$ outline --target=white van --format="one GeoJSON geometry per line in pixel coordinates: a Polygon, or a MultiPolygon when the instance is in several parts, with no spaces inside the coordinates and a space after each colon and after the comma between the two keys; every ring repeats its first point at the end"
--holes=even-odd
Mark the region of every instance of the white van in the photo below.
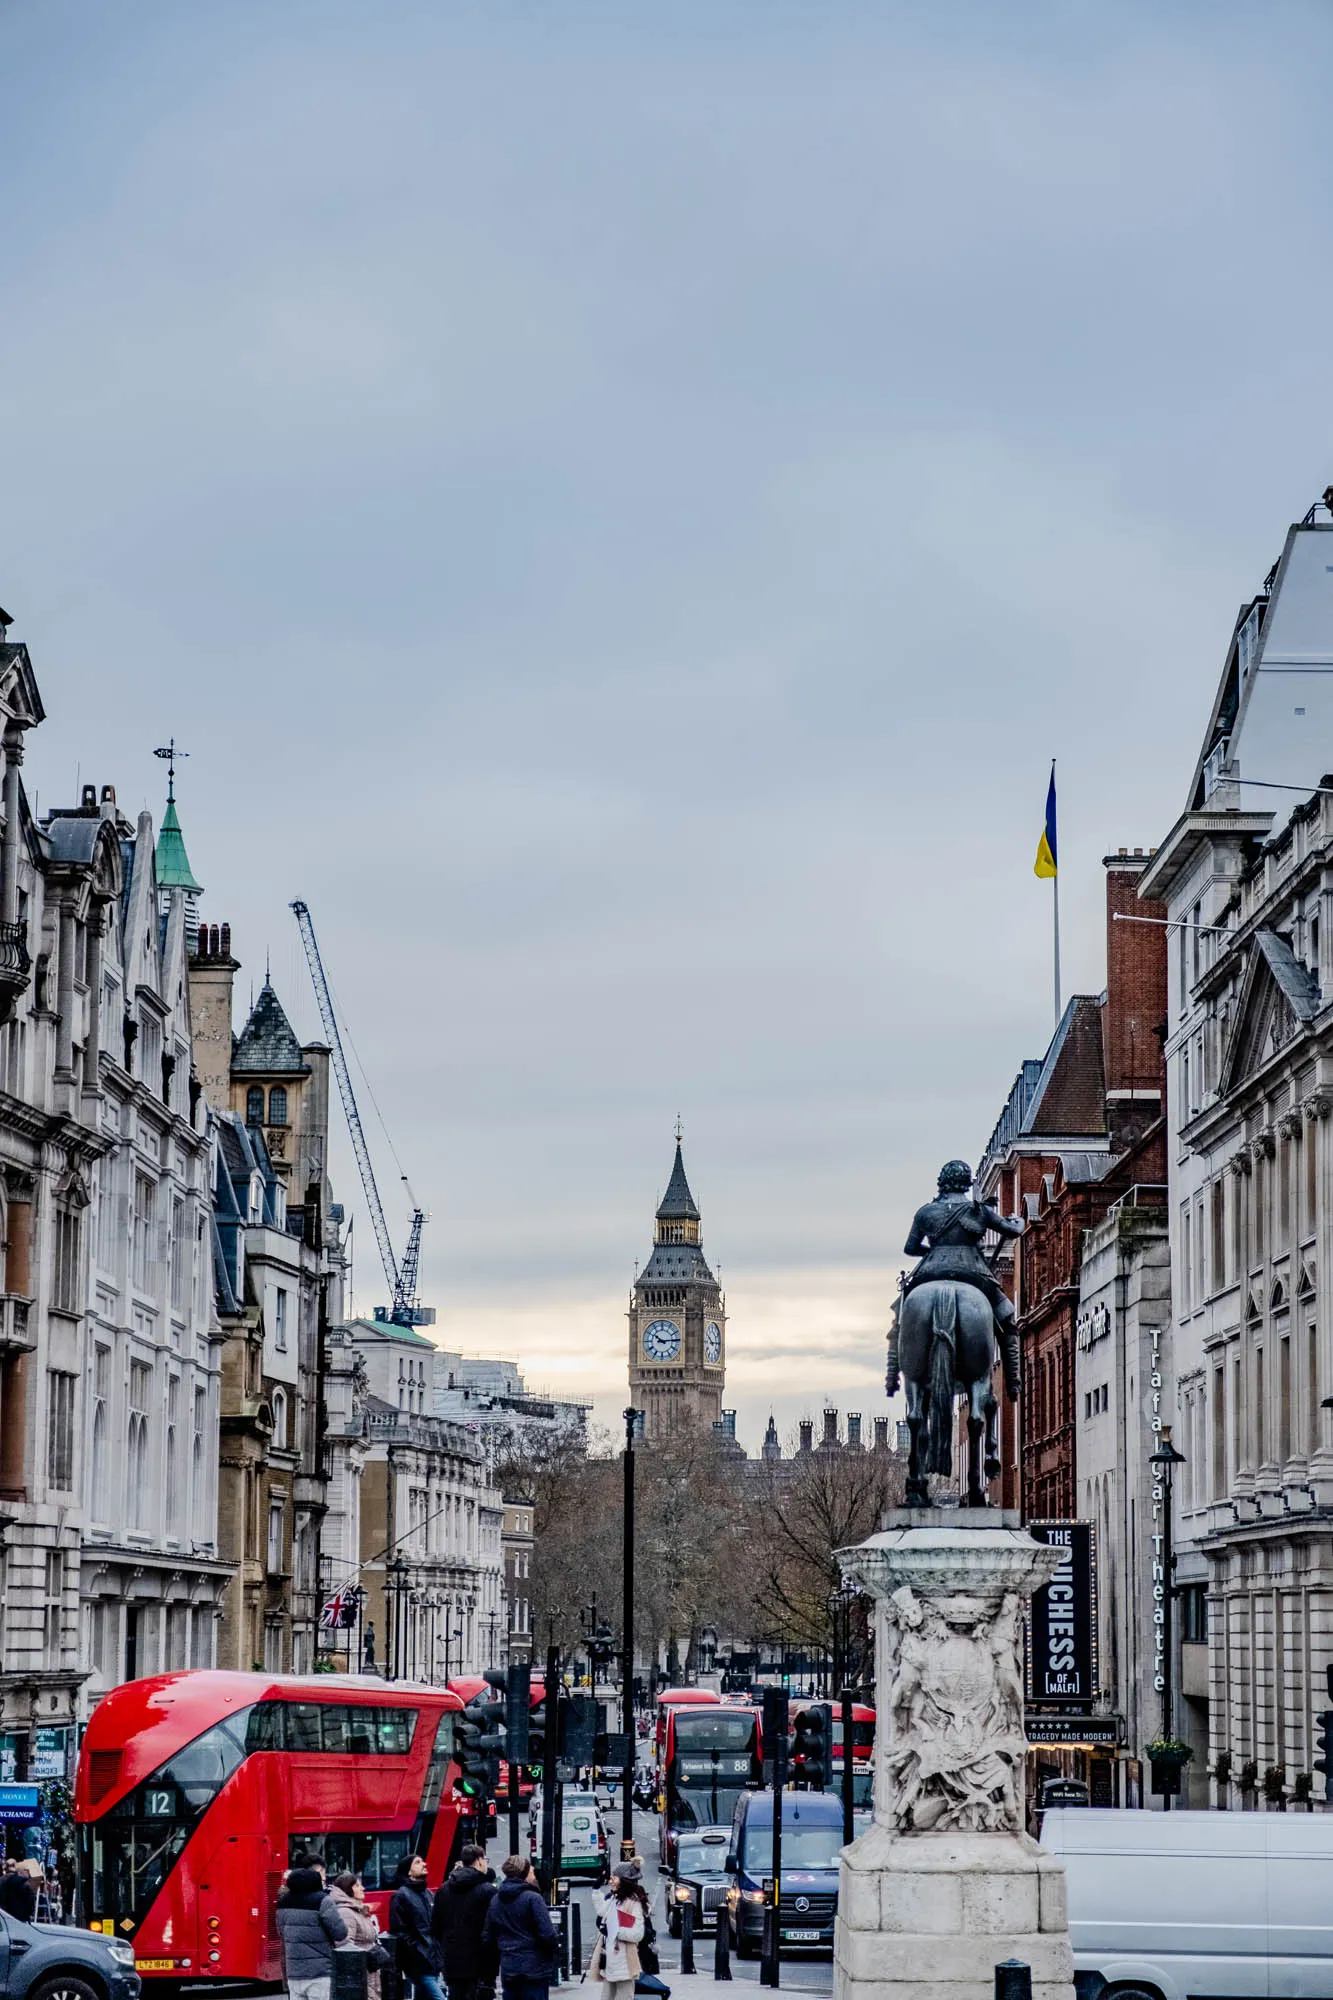
{"type": "MultiPolygon", "coordinates": [[[[1333,1815],[1056,1808],[1044,1814],[1040,1842],[1065,1862],[1069,1920],[1076,1973],[1102,1975],[1111,1994],[1183,2000],[1333,2000],[1333,1815]]],[[[1095,1981],[1078,1981],[1085,1994],[1095,1981]]]]}

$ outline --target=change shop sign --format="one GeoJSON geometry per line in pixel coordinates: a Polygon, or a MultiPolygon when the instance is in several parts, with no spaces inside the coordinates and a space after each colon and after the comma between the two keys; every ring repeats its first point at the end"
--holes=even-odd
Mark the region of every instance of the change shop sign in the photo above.
{"type": "Polygon", "coordinates": [[[1097,1689],[1096,1626],[1096,1568],[1093,1524],[1079,1521],[1030,1522],[1029,1531],[1036,1540],[1061,1548],[1065,1557],[1050,1583],[1032,1595],[1028,1628],[1027,1669],[1027,1698],[1031,1703],[1092,1707],[1097,1689]]]}

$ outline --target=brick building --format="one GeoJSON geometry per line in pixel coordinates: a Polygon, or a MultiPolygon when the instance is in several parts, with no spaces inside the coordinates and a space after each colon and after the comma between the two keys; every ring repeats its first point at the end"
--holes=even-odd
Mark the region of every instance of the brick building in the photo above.
{"type": "Polygon", "coordinates": [[[1024,1394],[1018,1411],[1002,1403],[1006,1436],[1004,1505],[1021,1505],[1028,1518],[1073,1518],[1076,1513],[1076,1335],[1084,1236],[1129,1189],[1165,1181],[1161,1030],[1165,1017],[1165,933],[1157,907],[1140,902],[1136,885],[1149,857],[1123,850],[1106,858],[1107,986],[1103,994],[1071,996],[1044,1058],[1023,1063],[985,1151],[977,1176],[978,1192],[1007,1214],[1021,1214],[1028,1229],[997,1261],[997,1273],[1015,1305],[1023,1346],[1024,1394]]]}

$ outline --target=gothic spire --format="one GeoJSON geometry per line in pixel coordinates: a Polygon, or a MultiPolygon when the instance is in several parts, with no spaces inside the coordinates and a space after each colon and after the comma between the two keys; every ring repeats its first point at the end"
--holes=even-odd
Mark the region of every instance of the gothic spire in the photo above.
{"type": "Polygon", "coordinates": [[[667,1189],[656,1213],[658,1221],[683,1220],[699,1221],[700,1213],[690,1190],[684,1169],[680,1137],[677,1136],[674,1164],[667,1189]]]}

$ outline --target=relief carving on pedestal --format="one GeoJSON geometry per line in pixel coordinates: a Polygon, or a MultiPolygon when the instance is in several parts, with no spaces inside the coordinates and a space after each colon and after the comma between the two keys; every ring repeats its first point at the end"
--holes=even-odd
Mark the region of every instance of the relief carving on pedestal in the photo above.
{"type": "Polygon", "coordinates": [[[890,1668],[887,1702],[890,1736],[885,1767],[893,1791],[889,1816],[899,1831],[1021,1831],[1023,1819],[1024,1701],[1020,1668],[1022,1597],[1006,1591],[999,1603],[964,1594],[924,1598],[905,1584],[884,1601],[890,1668]]]}

